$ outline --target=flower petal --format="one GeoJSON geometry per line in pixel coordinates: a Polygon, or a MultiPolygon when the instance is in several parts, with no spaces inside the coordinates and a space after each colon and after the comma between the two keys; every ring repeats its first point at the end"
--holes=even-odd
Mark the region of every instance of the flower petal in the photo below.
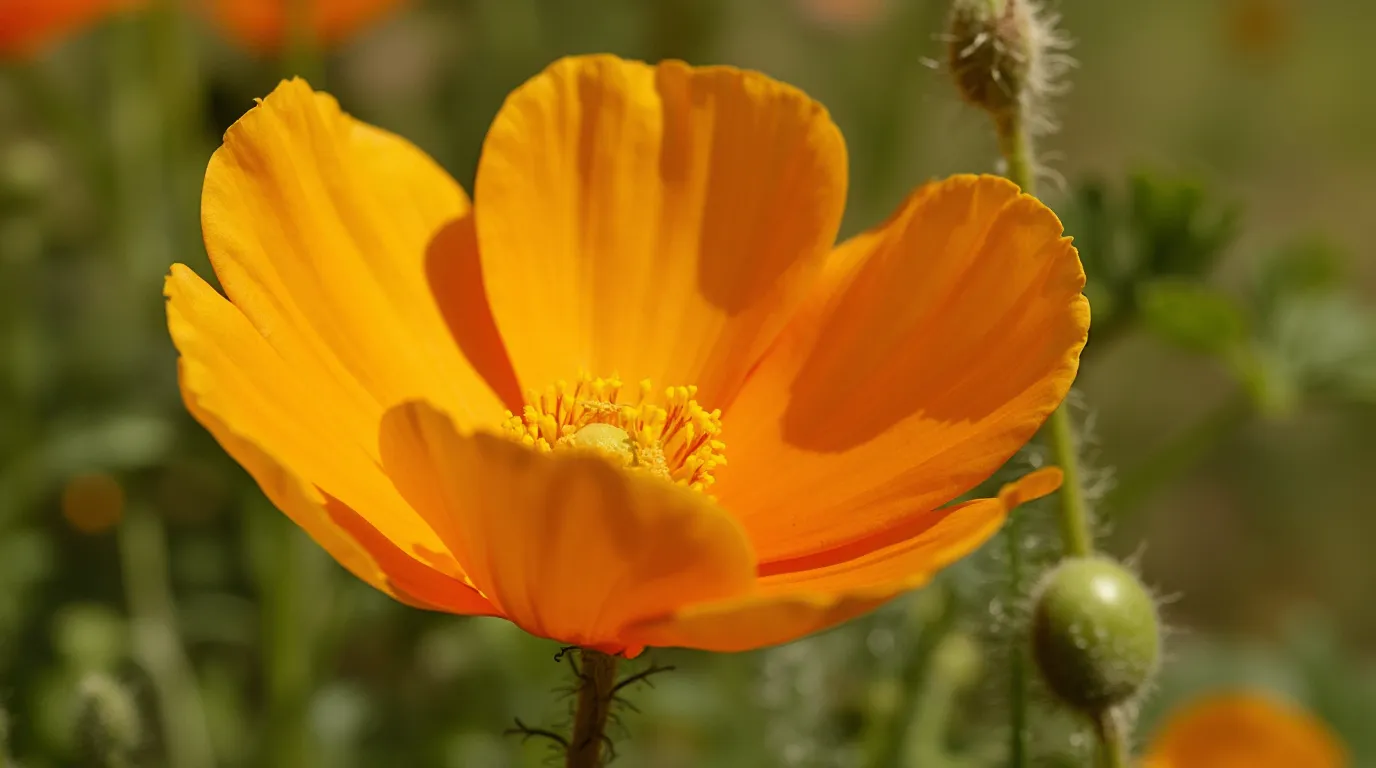
{"type": "Polygon", "coordinates": [[[408,403],[391,410],[385,418],[381,438],[384,466],[406,499],[431,520],[446,521],[439,531],[476,586],[503,614],[529,632],[568,643],[634,655],[640,649],[623,642],[620,629],[632,620],[671,611],[684,604],[732,596],[750,588],[754,579],[754,559],[737,523],[704,496],[652,478],[634,476],[595,456],[568,454],[543,455],[495,435],[460,435],[448,417],[427,403],[408,403]]]}
{"type": "Polygon", "coordinates": [[[673,614],[644,621],[630,628],[626,636],[643,645],[688,647],[723,652],[748,650],[788,642],[859,616],[903,593],[926,584],[941,569],[973,552],[998,530],[1014,506],[1054,491],[1062,479],[1058,469],[1038,471],[1002,488],[997,498],[973,500],[928,514],[902,541],[860,543],[793,561],[763,565],[755,594],[689,606],[673,614]]]}
{"type": "Polygon", "coordinates": [[[844,204],[846,165],[843,139],[823,108],[800,91],[755,73],[722,67],[695,69],[677,61],[651,66],[604,56],[564,58],[512,93],[495,119],[484,146],[476,183],[477,231],[487,288],[496,320],[524,388],[541,388],[585,370],[598,375],[617,373],[632,381],[648,377],[661,385],[696,384],[707,408],[724,405],[795,306],[834,240],[844,204]]]}
{"type": "Polygon", "coordinates": [[[914,518],[964,493],[989,476],[1026,442],[1067,394],[1090,323],[1080,263],[1053,212],[1005,180],[994,177],[959,176],[920,188],[885,225],[844,243],[833,256],[819,288],[754,372],[723,419],[732,464],[718,474],[717,497],[744,523],[762,563],[808,555],[911,526],[914,518]]]}
{"type": "Polygon", "coordinates": [[[331,97],[313,92],[302,80],[286,82],[230,128],[207,170],[202,199],[202,222],[207,250],[225,291],[297,377],[309,378],[311,386],[348,405],[332,412],[356,443],[375,446],[378,419],[385,408],[408,399],[427,398],[454,414],[466,425],[496,423],[505,407],[454,343],[426,276],[435,260],[459,258],[437,234],[470,210],[464,191],[432,161],[409,142],[346,116],[331,97]]]}
{"type": "Polygon", "coordinates": [[[289,365],[239,310],[183,265],[174,265],[166,283],[168,322],[173,340],[182,356],[179,362],[181,388],[191,413],[218,438],[223,446],[253,474],[271,498],[356,574],[356,557],[326,542],[335,534],[306,525],[307,513],[297,511],[302,505],[286,493],[269,490],[286,482],[270,473],[278,471],[316,488],[358,513],[381,535],[405,552],[444,552],[443,544],[431,529],[399,496],[365,445],[360,445],[347,422],[352,404],[331,387],[289,365]]]}
{"type": "Polygon", "coordinates": [[[252,442],[236,434],[202,407],[185,385],[183,391],[187,410],[208,429],[226,451],[249,472],[269,500],[350,572],[375,588],[397,599],[417,607],[469,615],[497,615],[496,609],[474,589],[461,580],[433,569],[403,552],[379,533],[358,514],[334,498],[322,494],[315,486],[300,480],[252,442]]]}
{"type": "Polygon", "coordinates": [[[1326,725],[1301,710],[1256,693],[1228,692],[1206,697],[1173,714],[1151,746],[1144,762],[1144,768],[1342,768],[1350,764],[1346,751],[1326,725]]]}
{"type": "Polygon", "coordinates": [[[911,518],[903,527],[886,530],[875,536],[851,542],[836,548],[788,560],[778,560],[763,565],[760,570],[761,585],[769,590],[807,588],[829,592],[868,587],[908,579],[920,574],[931,575],[974,551],[1002,527],[1007,515],[1018,506],[1054,492],[1062,483],[1062,470],[1053,467],[1039,470],[1001,488],[997,497],[969,501],[911,518]]]}

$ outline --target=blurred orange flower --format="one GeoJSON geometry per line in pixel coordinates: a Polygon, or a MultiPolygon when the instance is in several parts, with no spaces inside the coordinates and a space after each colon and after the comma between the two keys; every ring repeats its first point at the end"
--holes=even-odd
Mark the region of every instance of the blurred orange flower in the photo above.
{"type": "Polygon", "coordinates": [[[1232,48],[1241,55],[1257,60],[1270,58],[1281,52],[1292,35],[1295,27],[1294,13],[1287,0],[1230,0],[1226,13],[1226,33],[1232,48]]]}
{"type": "Polygon", "coordinates": [[[1210,696],[1195,702],[1172,715],[1152,744],[1144,764],[1144,768],[1342,768],[1349,764],[1344,749],[1324,724],[1303,711],[1260,694],[1237,692],[1210,696]]]}
{"type": "Polygon", "coordinates": [[[406,0],[202,0],[217,23],[247,45],[263,50],[276,50],[285,47],[290,41],[294,25],[300,23],[293,14],[304,14],[305,27],[312,31],[314,43],[324,45],[336,44],[378,20],[402,4],[406,0]]]}
{"type": "Polygon", "coordinates": [[[996,533],[1011,507],[1057,488],[1059,470],[1034,472],[993,497],[943,506],[987,478],[1031,437],[1072,385],[1090,319],[1080,261],[1053,212],[1000,177],[959,176],[920,188],[882,225],[833,248],[848,183],[845,143],[824,108],[801,92],[754,72],[668,62],[653,66],[594,55],[561,60],[511,94],[489,129],[473,199],[413,144],[344,115],[335,101],[298,80],[284,83],[230,129],[207,169],[201,206],[205,242],[228,301],[185,266],[175,264],[167,281],[168,312],[186,405],[277,505],[359,578],[411,605],[456,613],[503,616],[537,636],[630,656],[649,645],[738,651],[783,642],[859,615],[926,581],[996,533]]]}
{"type": "Polygon", "coordinates": [[[64,35],[114,12],[142,5],[145,0],[0,0],[0,56],[30,55],[64,35]]]}
{"type": "Polygon", "coordinates": [[[124,490],[118,480],[110,474],[102,472],[77,474],[69,479],[63,487],[60,501],[63,517],[75,528],[83,533],[94,534],[110,529],[120,522],[123,516],[125,504],[124,490]]]}
{"type": "Polygon", "coordinates": [[[799,6],[805,14],[820,24],[844,28],[865,26],[874,23],[884,16],[890,4],[890,0],[796,0],[799,6]]]}

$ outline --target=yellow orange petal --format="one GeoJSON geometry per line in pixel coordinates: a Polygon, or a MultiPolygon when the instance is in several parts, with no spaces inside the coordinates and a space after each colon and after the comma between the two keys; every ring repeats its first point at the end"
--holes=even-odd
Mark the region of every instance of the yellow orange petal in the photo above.
{"type": "Polygon", "coordinates": [[[926,584],[939,570],[973,552],[999,529],[1013,506],[1054,491],[1061,482],[1060,470],[1050,469],[1033,473],[1019,481],[1004,486],[997,498],[975,500],[930,513],[901,540],[861,542],[804,558],[762,566],[755,594],[689,606],[671,615],[646,620],[633,627],[627,636],[644,645],[689,647],[717,651],[742,651],[787,642],[835,625],[872,610],[899,595],[926,584]]]}
{"type": "Polygon", "coordinates": [[[250,441],[236,434],[222,422],[203,409],[190,391],[184,387],[185,403],[190,413],[211,432],[226,451],[247,470],[270,501],[351,573],[377,589],[414,606],[459,614],[497,615],[496,609],[463,581],[433,569],[403,552],[379,533],[363,518],[333,497],[325,496],[314,486],[299,479],[250,441]]]}
{"type": "Polygon", "coordinates": [[[485,290],[472,211],[444,225],[434,238],[426,264],[428,280],[436,302],[452,336],[463,354],[477,370],[481,371],[487,383],[510,410],[519,413],[523,404],[522,393],[504,345],[497,331],[485,290]]]}
{"type": "Polygon", "coordinates": [[[437,262],[464,257],[439,233],[470,212],[465,192],[427,156],[405,140],[348,117],[333,99],[298,81],[286,82],[230,128],[207,170],[202,201],[202,223],[209,256],[225,291],[282,358],[290,372],[336,404],[330,412],[358,443],[372,443],[383,409],[410,399],[423,397],[443,407],[466,425],[496,423],[505,407],[453,341],[429,282],[437,262]]]}
{"type": "MultiPolygon", "coordinates": [[[[323,503],[308,493],[306,502],[291,497],[292,489],[273,491],[297,477],[363,516],[371,526],[404,552],[443,552],[443,544],[427,524],[403,501],[376,463],[376,426],[366,443],[360,442],[349,424],[351,404],[306,372],[292,368],[241,312],[186,267],[175,264],[166,283],[169,330],[181,356],[179,364],[182,392],[192,414],[254,475],[271,499],[300,522],[317,513],[304,511],[307,501],[318,506],[323,503]]],[[[336,534],[301,524],[349,568],[358,572],[354,555],[325,541],[336,534]]]]}
{"type": "Polygon", "coordinates": [[[147,0],[3,0],[0,4],[0,55],[30,55],[59,37],[87,24],[93,23],[108,14],[141,6],[147,0]]]}
{"type": "Polygon", "coordinates": [[[754,372],[722,420],[732,463],[719,473],[716,495],[744,523],[762,563],[808,555],[900,529],[983,481],[1025,443],[1064,397],[1073,381],[1090,319],[1081,264],[1052,211],[998,177],[960,176],[921,187],[885,224],[838,247],[814,295],[754,372]]]}
{"type": "Polygon", "coordinates": [[[1326,725],[1303,711],[1262,694],[1247,692],[1226,692],[1205,697],[1172,714],[1149,748],[1144,764],[1145,768],[1345,768],[1349,763],[1347,752],[1326,725]]]}
{"type": "Polygon", "coordinates": [[[598,457],[574,454],[539,454],[513,442],[487,434],[461,436],[447,416],[426,403],[399,405],[385,417],[382,435],[383,463],[404,496],[430,520],[446,521],[438,530],[477,588],[507,617],[529,632],[568,643],[634,655],[640,649],[624,641],[620,632],[627,623],[645,616],[663,614],[685,604],[736,595],[752,587],[754,560],[737,523],[704,496],[653,478],[635,476],[598,457]]]}
{"type": "Polygon", "coordinates": [[[495,119],[483,148],[475,190],[477,233],[491,306],[523,387],[540,388],[585,371],[672,384],[697,384],[706,408],[723,405],[788,316],[834,240],[844,203],[846,168],[844,142],[824,109],[798,90],[755,73],[722,67],[695,69],[676,61],[653,67],[608,56],[564,58],[512,93],[495,119]]]}
{"type": "Polygon", "coordinates": [[[851,542],[839,547],[788,560],[773,561],[760,566],[761,584],[768,591],[804,588],[831,592],[862,588],[910,579],[918,575],[930,576],[976,549],[1000,529],[1009,512],[1018,506],[1054,492],[1061,484],[1062,474],[1059,468],[1047,468],[1032,473],[1001,488],[997,497],[969,501],[913,517],[904,527],[885,530],[875,536],[851,542]]]}
{"type": "Polygon", "coordinates": [[[292,14],[304,12],[304,25],[312,36],[311,43],[327,45],[338,43],[371,24],[377,22],[402,4],[405,0],[198,0],[206,5],[216,21],[235,37],[252,47],[267,51],[279,50],[291,43],[295,24],[302,23],[292,14]]]}

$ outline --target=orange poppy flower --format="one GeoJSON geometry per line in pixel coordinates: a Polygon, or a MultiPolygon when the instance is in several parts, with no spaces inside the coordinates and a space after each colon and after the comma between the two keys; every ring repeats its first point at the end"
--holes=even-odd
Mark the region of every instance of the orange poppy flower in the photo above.
{"type": "Polygon", "coordinates": [[[279,50],[290,42],[293,25],[300,22],[293,18],[293,13],[305,13],[304,21],[314,36],[314,42],[325,46],[338,43],[378,20],[402,4],[403,0],[201,0],[217,23],[247,45],[262,50],[279,50]]]}
{"type": "Polygon", "coordinates": [[[1209,696],[1193,703],[1172,715],[1151,746],[1144,764],[1145,768],[1342,768],[1349,763],[1343,747],[1324,724],[1306,713],[1262,695],[1239,692],[1209,696]]]}
{"type": "Polygon", "coordinates": [[[114,12],[141,5],[144,0],[0,0],[0,55],[29,55],[64,35],[114,12]]]}
{"type": "Polygon", "coordinates": [[[506,617],[534,635],[631,656],[647,645],[739,650],[784,642],[860,614],[921,583],[992,536],[1013,504],[1051,492],[1061,481],[1057,469],[1032,474],[993,497],[944,506],[988,477],[1026,441],[1067,393],[1090,322],[1079,259],[1052,212],[999,177],[962,176],[921,187],[881,226],[833,248],[846,191],[846,147],[826,111],[800,91],[756,73],[594,56],[562,59],[510,95],[485,139],[473,200],[430,159],[403,139],[352,119],[300,80],[283,84],[231,128],[208,166],[201,206],[205,242],[228,301],[182,264],[173,267],[165,288],[186,405],[282,509],[355,574],[406,603],[444,611],[506,617]]]}

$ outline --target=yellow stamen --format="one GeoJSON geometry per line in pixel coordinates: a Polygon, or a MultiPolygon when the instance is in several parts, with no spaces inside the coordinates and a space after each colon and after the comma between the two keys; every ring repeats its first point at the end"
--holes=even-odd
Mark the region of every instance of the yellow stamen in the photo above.
{"type": "Polygon", "coordinates": [[[542,391],[528,391],[527,402],[519,415],[508,412],[502,427],[509,437],[539,451],[566,449],[595,451],[621,465],[703,491],[715,482],[714,469],[726,465],[719,410],[706,411],[695,399],[696,386],[667,387],[658,397],[650,380],[642,380],[631,392],[623,393],[624,384],[619,377],[597,378],[584,374],[571,384],[562,380],[542,391]]]}

